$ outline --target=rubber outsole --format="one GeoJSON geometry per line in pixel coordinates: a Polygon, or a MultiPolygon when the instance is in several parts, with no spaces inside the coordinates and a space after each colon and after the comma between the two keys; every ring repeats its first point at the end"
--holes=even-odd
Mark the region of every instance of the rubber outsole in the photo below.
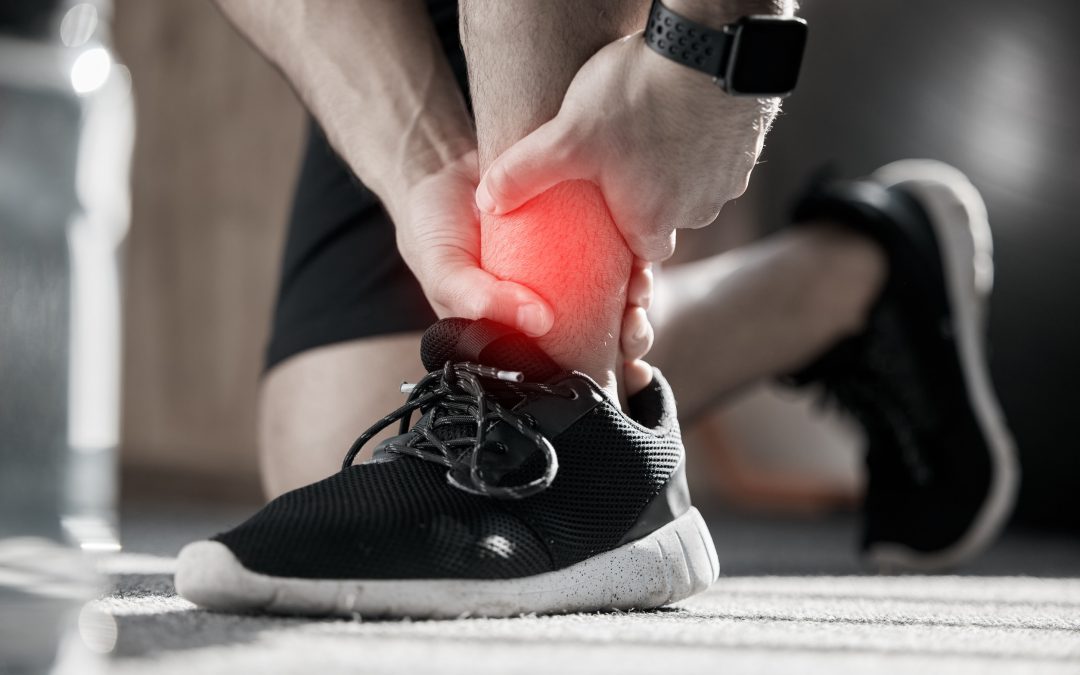
{"type": "Polygon", "coordinates": [[[934,160],[903,160],[883,166],[873,174],[872,180],[888,187],[898,187],[912,195],[926,210],[938,240],[954,322],[952,327],[971,405],[988,446],[992,467],[992,480],[987,497],[968,530],[950,547],[932,552],[920,551],[898,543],[878,543],[867,548],[866,559],[878,568],[888,570],[937,571],[954,567],[970,559],[985,549],[997,536],[1011,514],[1019,486],[1020,472],[1013,437],[1008,429],[991,381],[985,352],[986,306],[993,283],[993,248],[986,208],[977,190],[959,169],[934,160]]]}
{"type": "Polygon", "coordinates": [[[406,580],[322,580],[268,576],[246,569],[225,545],[214,541],[201,541],[188,545],[180,552],[175,582],[178,594],[201,607],[215,611],[401,618],[455,618],[467,616],[502,617],[520,615],[656,608],[676,602],[706,590],[719,575],[719,564],[708,528],[696,509],[692,509],[644,537],[561,570],[522,578],[491,580],[456,579],[406,580]]]}

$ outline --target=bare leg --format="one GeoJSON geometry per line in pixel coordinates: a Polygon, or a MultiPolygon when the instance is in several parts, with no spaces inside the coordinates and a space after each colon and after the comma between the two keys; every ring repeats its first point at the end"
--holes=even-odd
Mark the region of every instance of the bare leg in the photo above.
{"type": "MultiPolygon", "coordinates": [[[[267,374],[261,386],[258,436],[264,493],[270,498],[329,476],[338,470],[345,453],[358,434],[375,420],[404,403],[397,387],[402,380],[416,381],[424,372],[418,361],[420,333],[407,333],[352,341],[311,350],[284,361],[267,374]]],[[[379,440],[397,432],[395,427],[385,431],[366,447],[361,459],[366,459],[379,440]]]]}
{"type": "MultiPolygon", "coordinates": [[[[509,215],[482,218],[482,266],[500,278],[521,282],[542,295],[553,306],[556,316],[554,329],[539,342],[563,367],[579,369],[592,376],[615,397],[619,338],[632,256],[612,220],[598,188],[588,182],[577,181],[560,184],[509,215]]],[[[647,9],[646,2],[606,2],[599,0],[469,0],[461,6],[462,38],[468,62],[482,171],[506,148],[554,116],[575,73],[601,46],[644,25],[647,9]]]]}
{"type": "Polygon", "coordinates": [[[663,370],[678,395],[682,414],[692,417],[717,400],[756,380],[797,370],[843,338],[859,331],[886,277],[886,257],[875,243],[845,228],[822,223],[790,230],[737,250],[708,259],[664,270],[658,281],[656,309],[652,316],[657,337],[649,360],[663,370]]]}

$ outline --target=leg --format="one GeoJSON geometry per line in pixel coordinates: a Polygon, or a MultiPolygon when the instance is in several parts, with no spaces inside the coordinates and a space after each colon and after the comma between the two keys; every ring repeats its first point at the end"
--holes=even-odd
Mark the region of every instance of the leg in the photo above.
{"type": "Polygon", "coordinates": [[[405,401],[398,389],[401,381],[422,375],[417,359],[420,332],[436,318],[396,248],[394,226],[369,191],[357,188],[354,178],[329,145],[320,129],[313,123],[300,175],[283,260],[268,355],[268,367],[260,389],[258,432],[260,471],[266,496],[271,498],[336,472],[351,442],[370,424],[405,401]]]}
{"type": "Polygon", "coordinates": [[[654,317],[657,338],[649,360],[662,369],[680,398],[681,408],[689,418],[727,394],[758,379],[797,370],[844,337],[860,332],[868,310],[881,290],[886,274],[886,259],[877,244],[847,228],[822,223],[783,232],[733,252],[667,270],[659,277],[657,311],[654,317]]]}
{"type": "MultiPolygon", "coordinates": [[[[359,433],[380,416],[398,407],[405,399],[397,390],[402,380],[416,381],[424,372],[417,359],[421,333],[405,333],[356,340],[309,350],[277,365],[265,377],[260,391],[258,437],[264,492],[272,497],[324,478],[338,470],[345,452],[359,433]]],[[[368,456],[379,440],[396,433],[397,426],[383,431],[365,450],[368,456]]]]}
{"type": "MultiPolygon", "coordinates": [[[[614,398],[619,336],[632,257],[613,222],[598,188],[586,182],[562,183],[509,215],[482,218],[482,265],[497,276],[522,283],[544,296],[556,310],[555,328],[539,342],[562,366],[582,370],[595,378],[614,398]]],[[[462,39],[468,61],[482,170],[502,151],[555,115],[570,81],[583,63],[603,45],[644,25],[648,5],[643,2],[613,3],[573,0],[528,0],[517,2],[462,2],[462,39]]]]}

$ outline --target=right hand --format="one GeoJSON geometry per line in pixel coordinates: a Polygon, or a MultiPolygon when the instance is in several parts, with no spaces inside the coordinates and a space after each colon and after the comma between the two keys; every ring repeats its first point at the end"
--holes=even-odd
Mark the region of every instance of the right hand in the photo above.
{"type": "Polygon", "coordinates": [[[498,279],[480,267],[480,232],[479,215],[474,206],[473,197],[478,181],[478,160],[476,151],[472,150],[385,199],[385,204],[395,225],[398,248],[403,258],[418,280],[427,298],[439,317],[487,318],[512,327],[532,337],[538,337],[547,333],[553,325],[554,313],[549,304],[533,291],[517,283],[498,279]]]}
{"type": "Polygon", "coordinates": [[[590,180],[600,187],[614,220],[633,253],[643,260],[660,261],[674,252],[675,229],[704,227],[714,221],[725,202],[743,194],[763,143],[778,100],[730,96],[711,82],[708,76],[667,59],[649,49],[640,32],[611,43],[595,54],[573,78],[557,116],[509,148],[489,166],[476,193],[477,207],[495,215],[510,212],[557,183],[574,179],[590,180]]]}
{"type": "Polygon", "coordinates": [[[652,347],[654,336],[653,328],[646,313],[651,304],[654,288],[654,283],[651,264],[639,259],[635,259],[628,285],[627,297],[620,337],[620,355],[623,365],[621,376],[626,393],[631,396],[643,389],[653,380],[653,368],[643,360],[652,347]]]}

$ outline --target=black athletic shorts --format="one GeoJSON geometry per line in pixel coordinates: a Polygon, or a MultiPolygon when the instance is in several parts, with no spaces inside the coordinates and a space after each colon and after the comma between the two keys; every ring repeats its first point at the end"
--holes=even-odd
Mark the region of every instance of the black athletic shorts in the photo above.
{"type": "MultiPolygon", "coordinates": [[[[361,183],[332,150],[317,123],[312,120],[289,222],[269,345],[265,356],[267,369],[300,352],[325,345],[372,336],[422,330],[437,320],[419,285],[396,249],[394,226],[377,197],[361,183]]],[[[427,0],[428,9],[459,86],[467,96],[466,66],[458,34],[457,3],[453,0],[427,0]]]]}

